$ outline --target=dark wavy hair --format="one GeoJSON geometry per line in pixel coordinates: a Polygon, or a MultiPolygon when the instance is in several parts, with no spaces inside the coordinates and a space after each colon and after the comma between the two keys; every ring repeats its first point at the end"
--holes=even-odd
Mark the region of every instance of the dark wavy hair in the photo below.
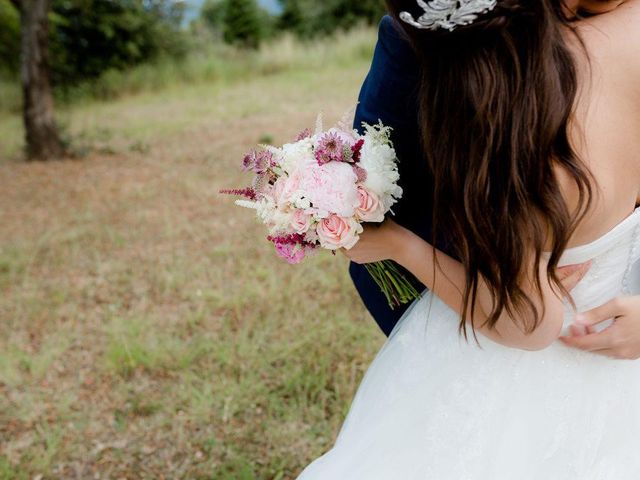
{"type": "MultiPolygon", "coordinates": [[[[558,263],[577,225],[591,207],[593,176],[572,147],[568,132],[578,91],[577,66],[566,36],[567,30],[579,38],[564,10],[562,0],[500,0],[493,11],[480,15],[474,24],[453,30],[419,30],[399,20],[400,11],[408,11],[417,18],[422,12],[414,0],[387,0],[389,10],[412,42],[422,69],[422,81],[419,96],[424,155],[435,183],[433,216],[434,238],[447,238],[466,270],[466,284],[460,329],[466,338],[469,312],[475,312],[479,282],[483,280],[492,294],[493,308],[483,326],[493,329],[504,311],[520,321],[522,330],[530,334],[538,327],[544,314],[523,287],[531,268],[522,260],[532,257],[538,265],[544,252],[550,246],[547,274],[550,284],[569,297],[557,274],[558,263]],[[559,168],[564,171],[577,187],[578,208],[568,208],[555,172],[559,168]]],[[[542,297],[542,281],[536,269],[533,293],[542,297]]],[[[474,335],[477,325],[471,322],[474,335]]]]}

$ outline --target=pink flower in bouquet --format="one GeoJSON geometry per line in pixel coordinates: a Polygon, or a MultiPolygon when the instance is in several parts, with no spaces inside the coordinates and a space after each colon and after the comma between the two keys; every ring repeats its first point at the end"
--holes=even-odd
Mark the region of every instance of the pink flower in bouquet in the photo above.
{"type": "Polygon", "coordinates": [[[299,264],[304,260],[305,256],[305,248],[299,245],[294,244],[278,243],[274,243],[276,251],[280,257],[284,258],[289,264],[299,264]]]}
{"type": "Polygon", "coordinates": [[[359,144],[352,135],[337,129],[332,129],[321,136],[315,147],[315,153],[316,159],[321,166],[330,162],[339,162],[354,163],[355,146],[359,144]]]}
{"type": "Polygon", "coordinates": [[[363,148],[365,141],[364,139],[360,139],[351,147],[353,162],[355,162],[356,163],[360,161],[362,148],[363,148]]]}
{"type": "Polygon", "coordinates": [[[324,165],[311,164],[301,172],[301,178],[300,187],[316,210],[336,214],[343,217],[352,217],[360,203],[356,186],[357,177],[349,163],[332,162],[324,165]]]}
{"type": "Polygon", "coordinates": [[[361,221],[368,222],[384,222],[384,208],[378,197],[375,193],[368,191],[362,187],[358,187],[358,193],[360,201],[360,205],[356,210],[356,215],[361,221]]]}
{"type": "Polygon", "coordinates": [[[342,139],[335,133],[325,133],[320,139],[316,147],[315,155],[317,160],[321,166],[330,162],[342,162],[344,157],[345,148],[346,146],[342,139]]]}
{"type": "Polygon", "coordinates": [[[338,128],[331,128],[327,133],[333,134],[339,137],[343,143],[343,144],[347,145],[351,148],[356,144],[358,139],[354,136],[353,132],[345,131],[338,128]]]}
{"type": "Polygon", "coordinates": [[[291,223],[291,226],[294,231],[299,234],[303,234],[307,232],[310,228],[312,223],[312,216],[299,209],[294,212],[291,223]]]}
{"type": "Polygon", "coordinates": [[[322,247],[331,250],[336,250],[341,248],[350,249],[356,244],[363,229],[361,225],[351,218],[344,218],[334,214],[325,219],[321,220],[317,227],[317,233],[322,247]]]}
{"type": "Polygon", "coordinates": [[[250,151],[243,159],[243,167],[244,171],[251,171],[259,175],[266,173],[268,169],[274,165],[273,155],[267,151],[263,151],[259,152],[255,151],[250,151]]]}
{"type": "Polygon", "coordinates": [[[352,167],[357,177],[357,181],[358,183],[362,183],[366,182],[367,178],[367,171],[357,165],[353,165],[352,167]]]}
{"type": "Polygon", "coordinates": [[[316,247],[314,244],[306,240],[305,236],[300,234],[289,234],[291,235],[269,236],[268,238],[274,245],[279,256],[285,259],[290,264],[296,264],[301,263],[308,253],[311,253],[316,247]]]}
{"type": "Polygon", "coordinates": [[[292,176],[283,176],[279,178],[274,185],[272,192],[273,198],[277,205],[281,207],[290,201],[294,193],[300,189],[302,177],[301,173],[297,171],[292,176]]]}

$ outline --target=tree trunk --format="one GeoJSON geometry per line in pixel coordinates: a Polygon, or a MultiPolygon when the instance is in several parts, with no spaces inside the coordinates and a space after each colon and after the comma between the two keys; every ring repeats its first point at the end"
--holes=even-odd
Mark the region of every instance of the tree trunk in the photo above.
{"type": "Polygon", "coordinates": [[[28,159],[43,160],[58,158],[64,155],[65,150],[56,125],[54,115],[54,106],[50,78],[49,55],[48,45],[49,39],[49,27],[48,14],[51,0],[11,0],[20,12],[21,26],[21,78],[23,93],[23,112],[26,140],[26,153],[28,159]]]}

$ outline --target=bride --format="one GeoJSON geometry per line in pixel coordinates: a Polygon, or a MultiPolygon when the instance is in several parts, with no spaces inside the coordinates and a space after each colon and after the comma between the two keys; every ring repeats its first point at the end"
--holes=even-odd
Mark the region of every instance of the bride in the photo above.
{"type": "Polygon", "coordinates": [[[414,234],[391,221],[368,229],[349,255],[358,264],[393,258],[430,289],[402,318],[366,374],[333,449],[305,469],[300,479],[565,480],[637,480],[640,476],[640,362],[614,360],[566,347],[561,340],[584,312],[628,292],[631,267],[640,257],[640,124],[640,0],[597,2],[623,5],[608,15],[573,21],[574,2],[558,0],[388,0],[390,11],[412,42],[423,71],[419,105],[425,164],[435,179],[433,225],[438,237],[449,239],[449,255],[414,234]],[[591,262],[590,270],[570,294],[557,275],[559,267],[591,262]]]}

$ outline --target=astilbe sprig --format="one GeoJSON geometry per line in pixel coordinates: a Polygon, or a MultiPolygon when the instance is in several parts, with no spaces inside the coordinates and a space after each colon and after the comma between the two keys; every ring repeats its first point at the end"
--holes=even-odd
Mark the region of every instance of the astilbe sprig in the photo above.
{"type": "Polygon", "coordinates": [[[307,128],[305,129],[299,133],[295,140],[297,142],[304,140],[311,137],[312,135],[311,129],[307,128]]]}
{"type": "Polygon", "coordinates": [[[275,243],[279,243],[285,245],[299,245],[303,247],[312,248],[316,248],[317,246],[315,243],[307,241],[303,234],[294,233],[290,234],[274,235],[276,236],[269,235],[267,238],[270,242],[275,243]]]}
{"type": "Polygon", "coordinates": [[[241,197],[246,198],[253,201],[257,200],[258,195],[254,189],[250,187],[238,189],[224,189],[219,191],[219,193],[224,194],[237,196],[241,197]]]}

